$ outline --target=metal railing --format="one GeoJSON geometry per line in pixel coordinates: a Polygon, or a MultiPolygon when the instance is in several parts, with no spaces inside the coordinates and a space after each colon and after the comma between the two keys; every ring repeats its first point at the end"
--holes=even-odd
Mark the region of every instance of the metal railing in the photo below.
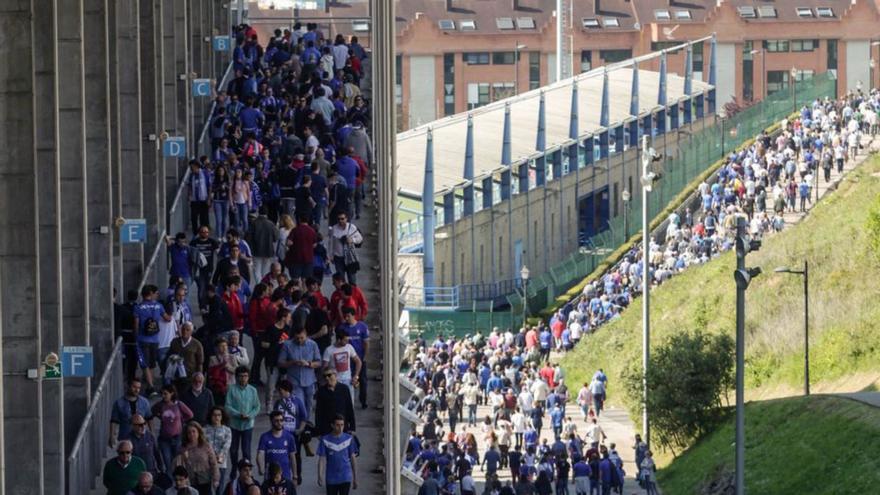
{"type": "Polygon", "coordinates": [[[125,388],[123,366],[122,338],[118,338],[107,363],[98,386],[94,393],[87,413],[79,430],[67,463],[67,494],[84,494],[95,488],[95,481],[102,468],[104,460],[111,452],[108,442],[110,420],[114,401],[123,395],[125,388]]]}

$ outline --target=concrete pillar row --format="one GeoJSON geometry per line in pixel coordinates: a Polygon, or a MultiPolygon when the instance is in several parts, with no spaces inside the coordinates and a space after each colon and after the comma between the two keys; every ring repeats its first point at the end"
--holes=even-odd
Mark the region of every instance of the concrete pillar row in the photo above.
{"type": "MultiPolygon", "coordinates": [[[[161,129],[169,134],[177,134],[178,93],[177,88],[178,81],[177,62],[175,38],[174,9],[175,0],[159,0],[160,19],[159,26],[161,30],[162,50],[162,84],[163,112],[161,129]]],[[[170,208],[176,192],[178,179],[178,160],[174,158],[163,158],[164,182],[165,199],[170,208]]]]}
{"type": "Polygon", "coordinates": [[[140,85],[141,96],[142,160],[142,175],[141,188],[143,200],[143,211],[148,233],[145,256],[149,257],[155,244],[160,241],[159,236],[165,229],[165,199],[160,194],[161,141],[159,137],[162,131],[159,125],[163,104],[161,96],[161,41],[157,36],[157,22],[161,20],[157,18],[155,5],[158,0],[140,0],[138,13],[140,37],[139,41],[141,74],[140,85]]]}

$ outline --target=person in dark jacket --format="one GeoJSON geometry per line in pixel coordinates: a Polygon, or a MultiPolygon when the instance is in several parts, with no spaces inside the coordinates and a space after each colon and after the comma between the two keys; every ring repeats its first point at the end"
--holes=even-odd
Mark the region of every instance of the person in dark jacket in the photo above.
{"type": "Polygon", "coordinates": [[[271,264],[276,260],[276,249],[279,236],[279,230],[273,222],[268,218],[266,208],[260,208],[258,217],[250,225],[247,233],[246,238],[251,247],[253,256],[253,281],[260,281],[266,273],[270,271],[271,264]]]}
{"type": "Polygon", "coordinates": [[[184,390],[180,395],[180,401],[184,403],[192,411],[194,419],[204,426],[208,424],[209,418],[209,412],[215,406],[213,395],[205,386],[205,375],[200,371],[196,371],[191,378],[191,385],[184,390]]]}
{"type": "Polygon", "coordinates": [[[164,495],[166,491],[155,485],[153,475],[149,472],[143,472],[140,476],[137,485],[126,495],[164,495]]]}
{"type": "Polygon", "coordinates": [[[232,329],[232,318],[227,305],[216,291],[214,285],[208,285],[206,292],[206,309],[202,311],[205,324],[199,329],[196,336],[202,344],[207,356],[213,353],[213,343],[217,336],[232,329]]]}
{"type": "Polygon", "coordinates": [[[333,418],[338,414],[344,416],[346,424],[344,431],[351,432],[356,430],[354,410],[350,389],[338,384],[335,368],[324,368],[323,373],[326,383],[317,390],[316,397],[316,410],[315,414],[316,422],[315,426],[319,435],[329,434],[332,430],[333,418]]]}

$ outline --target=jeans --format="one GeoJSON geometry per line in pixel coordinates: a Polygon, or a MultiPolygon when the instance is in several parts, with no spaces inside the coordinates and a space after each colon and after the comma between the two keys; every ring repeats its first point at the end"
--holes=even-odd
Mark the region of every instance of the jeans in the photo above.
{"type": "MultiPolygon", "coordinates": [[[[476,424],[477,404],[470,404],[466,407],[468,407],[468,426],[475,426],[476,424]]],[[[519,434],[521,439],[522,435],[523,434],[519,434]]]]}
{"type": "Polygon", "coordinates": [[[293,394],[302,400],[308,416],[310,417],[312,409],[316,387],[316,384],[312,384],[307,386],[302,386],[294,382],[293,387],[293,394]]]}
{"type": "Polygon", "coordinates": [[[173,470],[173,461],[179,450],[181,445],[181,438],[180,435],[169,438],[160,437],[158,440],[158,445],[166,473],[170,475],[173,470]]]}
{"type": "Polygon", "coordinates": [[[241,430],[231,429],[232,436],[231,441],[230,454],[231,466],[237,466],[239,458],[239,449],[241,449],[241,457],[251,460],[251,449],[253,429],[241,430]]]}
{"type": "Polygon", "coordinates": [[[291,278],[301,278],[303,279],[308,278],[313,275],[313,264],[307,264],[293,263],[289,268],[289,273],[291,278]]]}
{"type": "Polygon", "coordinates": [[[350,482],[346,483],[330,485],[330,484],[326,485],[326,495],[349,495],[351,484],[350,482]]]}
{"type": "Polygon", "coordinates": [[[322,221],[324,217],[324,213],[325,205],[319,201],[313,208],[312,213],[312,220],[316,227],[320,227],[322,221]]]}
{"type": "Polygon", "coordinates": [[[193,234],[196,234],[201,226],[209,226],[209,209],[207,201],[190,201],[190,217],[193,234]]]}
{"type": "Polygon", "coordinates": [[[280,212],[282,215],[285,214],[292,216],[294,215],[295,205],[295,199],[291,197],[289,198],[280,198],[280,212]]]}
{"type": "Polygon", "coordinates": [[[220,475],[219,476],[220,482],[215,492],[215,495],[222,495],[226,485],[229,468],[220,468],[219,471],[220,475]]]}
{"type": "Polygon", "coordinates": [[[214,200],[213,205],[215,224],[215,228],[216,236],[223,237],[229,226],[229,204],[228,200],[214,200]]]}
{"type": "Polygon", "coordinates": [[[362,359],[362,365],[360,371],[358,381],[359,379],[359,400],[364,409],[367,405],[367,368],[365,360],[362,359]]]}
{"type": "Polygon", "coordinates": [[[209,267],[199,268],[196,278],[196,283],[198,291],[198,299],[199,309],[205,306],[207,299],[206,293],[208,284],[210,286],[211,274],[209,267]]]}
{"type": "Polygon", "coordinates": [[[251,383],[261,383],[262,367],[265,360],[267,366],[267,375],[271,374],[268,370],[270,364],[267,359],[267,350],[262,347],[260,333],[252,337],[254,353],[251,366],[251,383]]]}
{"type": "Polygon", "coordinates": [[[356,285],[356,272],[351,272],[346,270],[345,262],[343,257],[334,256],[333,261],[336,273],[341,273],[346,275],[347,280],[349,284],[356,285]]]}
{"type": "Polygon", "coordinates": [[[252,272],[252,277],[255,284],[259,283],[266,274],[270,272],[271,264],[277,260],[273,257],[255,257],[252,259],[254,260],[252,272]]]}
{"type": "Polygon", "coordinates": [[[649,495],[654,495],[658,494],[658,492],[656,488],[656,483],[653,481],[647,481],[645,482],[646,494],[649,495]]]}
{"type": "Polygon", "coordinates": [[[235,203],[236,221],[236,226],[239,232],[242,237],[247,233],[248,227],[248,207],[247,203],[235,203]]]}

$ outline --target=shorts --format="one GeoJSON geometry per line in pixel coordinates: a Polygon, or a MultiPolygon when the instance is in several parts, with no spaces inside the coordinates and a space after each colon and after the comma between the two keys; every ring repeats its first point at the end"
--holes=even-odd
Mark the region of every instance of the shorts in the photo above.
{"type": "Polygon", "coordinates": [[[157,366],[158,360],[158,343],[140,342],[138,345],[141,355],[141,368],[151,369],[157,366]]]}

